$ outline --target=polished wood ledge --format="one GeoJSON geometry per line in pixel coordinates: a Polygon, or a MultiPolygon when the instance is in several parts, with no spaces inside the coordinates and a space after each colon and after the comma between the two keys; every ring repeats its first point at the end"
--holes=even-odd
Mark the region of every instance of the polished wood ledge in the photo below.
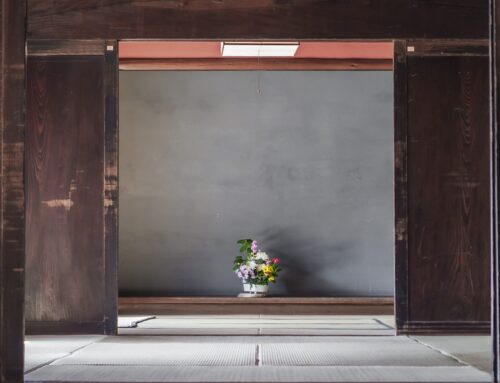
{"type": "Polygon", "coordinates": [[[179,315],[202,314],[276,314],[282,315],[289,314],[320,315],[392,315],[394,311],[394,301],[392,297],[279,297],[270,296],[262,298],[215,297],[119,297],[119,311],[120,315],[135,314],[175,314],[179,315]]]}

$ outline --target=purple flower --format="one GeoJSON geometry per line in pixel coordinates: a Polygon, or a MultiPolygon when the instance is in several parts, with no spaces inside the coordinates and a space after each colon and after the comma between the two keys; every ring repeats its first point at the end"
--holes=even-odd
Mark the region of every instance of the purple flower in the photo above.
{"type": "Polygon", "coordinates": [[[251,245],[251,249],[253,253],[255,253],[259,250],[258,249],[257,241],[253,240],[251,245]]]}
{"type": "Polygon", "coordinates": [[[255,274],[253,270],[248,267],[249,266],[242,264],[244,265],[240,265],[239,269],[236,272],[237,276],[242,279],[245,280],[247,280],[255,277],[255,274]]]}
{"type": "Polygon", "coordinates": [[[253,270],[246,265],[242,264],[244,265],[240,265],[239,269],[236,272],[239,278],[246,280],[251,279],[255,277],[255,274],[254,270],[253,270]]]}

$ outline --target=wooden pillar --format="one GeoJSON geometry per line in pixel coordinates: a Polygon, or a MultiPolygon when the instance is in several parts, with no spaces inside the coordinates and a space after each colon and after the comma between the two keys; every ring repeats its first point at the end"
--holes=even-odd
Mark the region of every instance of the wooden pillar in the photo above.
{"type": "Polygon", "coordinates": [[[24,183],[23,179],[25,114],[25,51],[26,29],[26,0],[1,0],[0,27],[1,36],[0,83],[0,143],[2,152],[0,160],[0,324],[0,383],[23,382],[24,348],[23,344],[24,330],[24,265],[25,261],[24,242],[24,183]]]}
{"type": "Polygon", "coordinates": [[[499,139],[499,124],[500,120],[499,95],[499,77],[500,71],[499,50],[500,32],[499,28],[500,18],[500,0],[490,0],[490,42],[491,46],[490,65],[490,79],[491,109],[490,113],[491,119],[491,206],[491,220],[492,224],[491,233],[491,280],[492,291],[491,330],[493,341],[493,382],[500,382],[499,356],[500,346],[499,332],[500,328],[500,294],[499,277],[500,273],[499,262],[499,227],[500,213],[498,209],[498,201],[500,187],[498,170],[500,163],[500,158],[498,154],[500,144],[499,139]]]}

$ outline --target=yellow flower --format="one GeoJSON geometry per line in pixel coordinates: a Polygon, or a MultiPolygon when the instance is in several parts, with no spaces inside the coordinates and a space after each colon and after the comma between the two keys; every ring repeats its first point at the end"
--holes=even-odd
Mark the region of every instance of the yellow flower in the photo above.
{"type": "Polygon", "coordinates": [[[275,281],[275,277],[273,276],[271,276],[268,278],[270,282],[274,282],[275,281]]]}
{"type": "Polygon", "coordinates": [[[262,270],[265,275],[271,274],[273,271],[273,267],[271,265],[268,265],[264,266],[262,270]]]}

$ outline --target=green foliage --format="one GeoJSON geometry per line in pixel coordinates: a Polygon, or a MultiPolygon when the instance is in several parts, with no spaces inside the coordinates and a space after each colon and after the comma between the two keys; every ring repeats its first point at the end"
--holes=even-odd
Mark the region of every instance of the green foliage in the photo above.
{"type": "Polygon", "coordinates": [[[233,271],[235,271],[239,268],[241,264],[245,263],[245,259],[241,256],[240,255],[236,257],[233,263],[233,271]]]}
{"type": "Polygon", "coordinates": [[[251,251],[252,239],[241,239],[236,242],[241,245],[240,249],[240,253],[247,253],[247,254],[251,253],[251,251]]]}

